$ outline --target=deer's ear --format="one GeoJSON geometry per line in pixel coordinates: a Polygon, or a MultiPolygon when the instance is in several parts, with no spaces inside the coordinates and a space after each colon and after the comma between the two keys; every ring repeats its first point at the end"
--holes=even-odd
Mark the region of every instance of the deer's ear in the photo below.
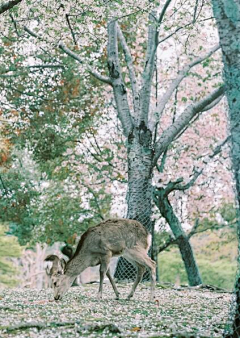
{"type": "Polygon", "coordinates": [[[53,262],[51,261],[46,261],[45,259],[44,264],[44,268],[48,276],[49,275],[51,274],[51,270],[53,265],[53,262]]]}
{"type": "Polygon", "coordinates": [[[61,266],[63,270],[65,270],[66,264],[66,262],[64,258],[63,257],[60,261],[61,266]]]}

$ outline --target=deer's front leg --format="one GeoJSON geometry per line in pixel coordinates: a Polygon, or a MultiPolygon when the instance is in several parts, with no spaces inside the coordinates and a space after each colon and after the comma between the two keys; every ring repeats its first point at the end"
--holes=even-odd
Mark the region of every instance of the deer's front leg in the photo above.
{"type": "Polygon", "coordinates": [[[105,275],[108,270],[108,268],[110,261],[111,256],[110,254],[106,254],[101,258],[100,269],[100,281],[98,295],[98,299],[102,299],[103,282],[104,280],[105,275]]]}
{"type": "Polygon", "coordinates": [[[102,299],[102,295],[103,283],[105,272],[102,268],[101,270],[101,264],[100,266],[100,280],[99,289],[97,297],[99,300],[102,299]]]}

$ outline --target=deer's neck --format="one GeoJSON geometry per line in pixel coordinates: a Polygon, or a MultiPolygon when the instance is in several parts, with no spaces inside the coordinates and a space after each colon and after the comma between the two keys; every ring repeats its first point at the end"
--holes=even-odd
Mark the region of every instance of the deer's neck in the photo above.
{"type": "Polygon", "coordinates": [[[77,276],[87,268],[88,266],[85,261],[81,255],[81,253],[79,253],[79,254],[71,259],[67,264],[65,270],[65,275],[70,276],[70,277],[77,276]]]}

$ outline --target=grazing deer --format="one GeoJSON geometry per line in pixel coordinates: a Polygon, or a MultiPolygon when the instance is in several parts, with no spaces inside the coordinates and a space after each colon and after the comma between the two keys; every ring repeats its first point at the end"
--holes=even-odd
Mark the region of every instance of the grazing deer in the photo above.
{"type": "Polygon", "coordinates": [[[114,256],[122,256],[132,263],[136,265],[138,269],[137,276],[130,293],[128,299],[132,297],[138,284],[141,280],[146,267],[150,269],[151,277],[151,299],[154,298],[156,275],[155,271],[156,265],[147,254],[150,244],[151,236],[143,226],[142,224],[137,221],[128,219],[110,219],[88,229],[81,237],[76,250],[72,258],[66,264],[62,275],[55,274],[53,277],[54,299],[58,300],[62,298],[78,275],[88,267],[100,264],[100,282],[98,294],[98,298],[102,298],[103,281],[106,274],[109,279],[115,293],[117,299],[119,299],[119,293],[115,283],[110,273],[109,267],[110,259],[114,256]]]}

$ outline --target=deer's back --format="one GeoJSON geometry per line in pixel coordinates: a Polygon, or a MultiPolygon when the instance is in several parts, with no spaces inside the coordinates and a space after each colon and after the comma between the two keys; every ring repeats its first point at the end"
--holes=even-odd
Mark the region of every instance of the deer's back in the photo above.
{"type": "Polygon", "coordinates": [[[148,240],[149,235],[147,231],[142,224],[137,221],[133,220],[125,219],[109,219],[98,224],[98,225],[88,229],[82,236],[80,243],[82,239],[81,247],[77,248],[76,252],[83,251],[87,250],[93,253],[104,253],[109,250],[115,255],[121,255],[125,249],[130,249],[137,245],[147,249],[149,245],[148,240]]]}

